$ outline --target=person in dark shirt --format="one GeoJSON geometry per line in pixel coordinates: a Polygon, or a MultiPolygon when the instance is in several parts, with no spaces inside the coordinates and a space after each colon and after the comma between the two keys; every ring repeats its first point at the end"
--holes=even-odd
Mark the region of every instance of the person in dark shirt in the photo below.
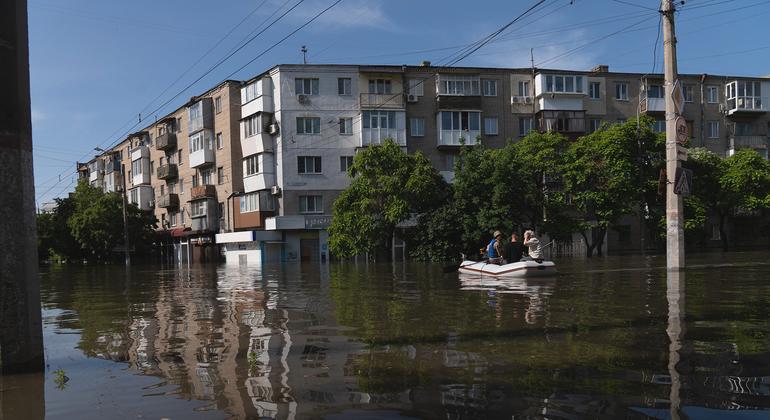
{"type": "Polygon", "coordinates": [[[511,240],[506,245],[505,252],[505,256],[508,263],[518,262],[520,261],[525,250],[523,243],[520,241],[518,233],[513,232],[511,236],[511,240]]]}

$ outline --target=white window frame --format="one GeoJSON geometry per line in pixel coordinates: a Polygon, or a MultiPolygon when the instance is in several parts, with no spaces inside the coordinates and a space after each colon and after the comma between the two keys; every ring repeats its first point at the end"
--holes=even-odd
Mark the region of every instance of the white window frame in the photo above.
{"type": "Polygon", "coordinates": [[[517,92],[519,97],[527,97],[531,96],[530,93],[530,81],[528,80],[520,80],[522,81],[518,81],[518,88],[517,92]]]}
{"type": "Polygon", "coordinates": [[[590,132],[594,132],[599,130],[600,129],[602,124],[602,120],[601,119],[597,119],[593,118],[595,119],[589,119],[589,128],[590,132]]]}
{"type": "Polygon", "coordinates": [[[241,105],[245,104],[259,97],[262,93],[260,87],[261,83],[259,81],[255,81],[250,84],[246,86],[241,89],[241,105]]]}
{"type": "Polygon", "coordinates": [[[601,82],[589,82],[589,99],[594,99],[596,100],[601,99],[601,82]]]}
{"type": "Polygon", "coordinates": [[[215,136],[216,138],[216,143],[217,149],[223,149],[224,145],[223,136],[222,132],[218,132],[215,136]]]}
{"type": "Polygon", "coordinates": [[[656,133],[665,133],[666,131],[666,121],[664,120],[655,120],[653,123],[652,127],[652,131],[656,133]]]}
{"type": "Polygon", "coordinates": [[[549,74],[545,76],[545,87],[544,92],[549,93],[556,93],[579,94],[583,93],[583,76],[579,75],[567,75],[549,74]]]}
{"type": "Polygon", "coordinates": [[[207,215],[207,200],[196,200],[190,202],[190,211],[191,217],[203,217],[207,215]]]}
{"type": "Polygon", "coordinates": [[[338,96],[348,96],[352,95],[352,78],[348,77],[337,78],[338,82],[338,96]]]}
{"type": "Polygon", "coordinates": [[[440,121],[441,125],[440,130],[445,131],[481,131],[481,119],[480,117],[481,113],[476,111],[440,111],[440,121]],[[446,128],[444,116],[450,113],[450,126],[446,128]],[[463,127],[463,116],[465,116],[467,121],[467,127],[463,127]],[[476,124],[476,129],[472,128],[473,122],[476,124]],[[457,113],[458,119],[454,118],[457,113]],[[458,126],[454,126],[456,122],[458,126]]]}
{"type": "Polygon", "coordinates": [[[498,121],[498,117],[484,117],[484,135],[498,135],[499,133],[498,121]],[[494,127],[491,127],[492,123],[494,127]]]}
{"type": "Polygon", "coordinates": [[[244,138],[248,138],[256,135],[261,134],[261,115],[257,114],[248,117],[242,120],[241,123],[243,127],[244,138]]]}
{"type": "Polygon", "coordinates": [[[466,96],[480,96],[480,77],[476,75],[444,74],[439,74],[438,77],[439,95],[466,96]]]}
{"type": "Polygon", "coordinates": [[[720,130],[719,121],[714,120],[710,120],[708,121],[707,122],[707,135],[709,139],[716,139],[720,138],[720,130]]]}
{"type": "Polygon", "coordinates": [[[628,101],[629,99],[628,94],[628,90],[629,84],[626,82],[615,82],[615,100],[624,101],[628,101]]]}
{"type": "Polygon", "coordinates": [[[318,78],[295,78],[295,95],[319,95],[319,83],[320,83],[318,78]]]}
{"type": "Polygon", "coordinates": [[[392,81],[389,79],[378,78],[380,79],[368,79],[368,94],[377,94],[381,95],[388,94],[392,94],[392,81]]]}
{"type": "Polygon", "coordinates": [[[340,156],[340,172],[347,172],[350,167],[353,163],[354,156],[340,156]]]}
{"type": "Polygon", "coordinates": [[[298,203],[299,213],[304,214],[323,214],[323,195],[300,195],[298,203]],[[312,202],[312,206],[308,205],[312,202]]]}
{"type": "Polygon", "coordinates": [[[260,172],[258,155],[251,155],[243,159],[244,172],[244,176],[250,176],[258,174],[260,172]]]}
{"type": "Polygon", "coordinates": [[[245,213],[256,212],[260,210],[259,201],[260,201],[259,192],[252,192],[244,194],[240,198],[240,213],[245,213]]]}
{"type": "Polygon", "coordinates": [[[414,118],[410,118],[410,136],[415,137],[425,137],[425,118],[420,118],[416,117],[414,118]]]}
{"type": "Polygon", "coordinates": [[[424,96],[424,79],[407,79],[407,93],[411,95],[420,96],[424,96]]]}
{"type": "Polygon", "coordinates": [[[497,80],[492,80],[486,79],[482,81],[483,87],[483,96],[492,97],[496,97],[497,95],[497,80]]]}
{"type": "Polygon", "coordinates": [[[647,86],[646,97],[652,99],[663,99],[665,96],[665,90],[663,85],[659,84],[651,84],[647,86]]]}
{"type": "Polygon", "coordinates": [[[317,175],[323,173],[322,168],[322,156],[297,156],[297,173],[303,175],[317,175]]]}
{"type": "Polygon", "coordinates": [[[218,114],[222,112],[222,100],[221,96],[218,96],[214,98],[214,104],[215,114],[218,114]]]}
{"type": "Polygon", "coordinates": [[[189,142],[190,154],[206,148],[212,151],[211,138],[208,130],[203,130],[192,134],[189,138],[189,142]]]}
{"type": "Polygon", "coordinates": [[[212,171],[213,173],[212,169],[208,168],[206,169],[200,170],[201,178],[202,185],[213,185],[212,180],[213,176],[212,171]]]}
{"type": "Polygon", "coordinates": [[[706,87],[707,93],[707,103],[712,104],[719,103],[719,87],[714,85],[709,85],[706,87]]]}
{"type": "Polygon", "coordinates": [[[340,117],[339,120],[339,135],[353,135],[353,119],[350,117],[340,117]]]}
{"type": "Polygon", "coordinates": [[[320,125],[320,117],[296,117],[296,134],[301,135],[316,135],[320,134],[321,130],[320,125]]]}
{"type": "Polygon", "coordinates": [[[531,132],[532,132],[533,128],[533,122],[534,122],[533,118],[529,117],[520,117],[519,120],[519,136],[525,136],[531,132]]]}
{"type": "Polygon", "coordinates": [[[685,84],[683,87],[683,94],[685,102],[686,103],[693,103],[694,101],[694,86],[690,84],[685,84]]]}

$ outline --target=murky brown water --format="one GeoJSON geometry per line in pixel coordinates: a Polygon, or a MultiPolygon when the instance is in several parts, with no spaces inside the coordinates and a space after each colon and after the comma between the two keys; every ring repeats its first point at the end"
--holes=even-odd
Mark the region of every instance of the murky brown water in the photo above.
{"type": "Polygon", "coordinates": [[[770,269],[768,253],[690,256],[688,264],[702,265],[667,279],[663,257],[631,257],[559,262],[562,274],[552,279],[498,282],[446,273],[437,265],[314,265],[249,268],[210,267],[176,270],[172,267],[138,267],[127,273],[123,267],[53,267],[44,269],[42,285],[47,373],[2,379],[2,405],[15,418],[80,419],[319,418],[648,418],[770,418],[770,377],[770,269]],[[56,382],[58,368],[70,379],[56,382]]]}

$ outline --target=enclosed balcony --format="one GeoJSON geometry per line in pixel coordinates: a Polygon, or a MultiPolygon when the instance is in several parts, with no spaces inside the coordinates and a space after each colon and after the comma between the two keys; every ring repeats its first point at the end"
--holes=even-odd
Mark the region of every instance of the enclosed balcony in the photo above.
{"type": "Polygon", "coordinates": [[[163,180],[174,179],[178,177],[178,168],[176,164],[166,164],[158,167],[157,172],[157,178],[163,180]]]}
{"type": "Polygon", "coordinates": [[[161,208],[179,208],[179,196],[174,193],[163,194],[157,201],[157,206],[161,208]]]}
{"type": "Polygon", "coordinates": [[[113,172],[106,173],[104,179],[103,183],[103,187],[105,192],[117,192],[122,190],[122,180],[121,175],[119,171],[111,171],[113,172]]]}
{"type": "Polygon", "coordinates": [[[204,129],[213,129],[213,113],[212,98],[202,98],[196,102],[191,104],[188,108],[189,117],[188,122],[189,133],[191,134],[204,129]]]}
{"type": "Polygon", "coordinates": [[[388,94],[374,93],[360,93],[360,104],[361,108],[395,109],[404,109],[404,96],[402,92],[397,92],[388,94]]]}
{"type": "Polygon", "coordinates": [[[565,134],[570,134],[575,135],[585,133],[585,113],[577,111],[541,111],[538,116],[538,125],[541,131],[545,132],[550,131],[565,134]]]}
{"type": "Polygon", "coordinates": [[[168,150],[173,149],[177,147],[177,142],[176,133],[167,131],[165,133],[157,137],[156,142],[156,150],[168,150]]]}
{"type": "Polygon", "coordinates": [[[190,147],[190,166],[194,168],[211,164],[215,162],[215,153],[213,145],[212,134],[211,130],[203,130],[192,134],[189,139],[190,147]]]}
{"type": "Polygon", "coordinates": [[[768,144],[768,137],[764,135],[733,135],[730,139],[730,143],[733,149],[737,149],[746,148],[763,149],[767,148],[768,144]]]}
{"type": "Polygon", "coordinates": [[[120,172],[121,170],[121,161],[116,159],[112,160],[106,161],[105,166],[105,174],[109,174],[115,172],[120,172]]]}
{"type": "Polygon", "coordinates": [[[454,147],[464,145],[473,145],[477,144],[477,138],[481,135],[480,120],[481,122],[480,112],[472,111],[440,111],[437,117],[437,126],[439,127],[437,143],[439,147],[445,146],[454,147]]]}
{"type": "Polygon", "coordinates": [[[764,113],[768,111],[767,106],[763,97],[763,92],[768,92],[770,83],[766,82],[750,81],[734,81],[726,84],[726,109],[728,115],[740,114],[745,115],[764,113]]]}
{"type": "Polygon", "coordinates": [[[211,198],[205,198],[190,201],[191,229],[194,231],[215,231],[219,230],[219,219],[220,217],[216,200],[211,198]]]}
{"type": "Polygon", "coordinates": [[[215,185],[206,184],[204,185],[200,185],[196,186],[191,189],[191,196],[190,201],[202,199],[211,197],[212,198],[216,197],[217,194],[215,185]]]}
{"type": "Polygon", "coordinates": [[[389,111],[362,111],[362,124],[360,144],[362,147],[371,145],[382,144],[385,140],[389,138],[393,140],[398,144],[402,146],[406,146],[406,130],[405,126],[406,122],[405,112],[389,111]]]}
{"type": "Polygon", "coordinates": [[[104,161],[101,159],[96,159],[88,164],[89,176],[89,182],[94,182],[102,179],[104,172],[104,161]]]}

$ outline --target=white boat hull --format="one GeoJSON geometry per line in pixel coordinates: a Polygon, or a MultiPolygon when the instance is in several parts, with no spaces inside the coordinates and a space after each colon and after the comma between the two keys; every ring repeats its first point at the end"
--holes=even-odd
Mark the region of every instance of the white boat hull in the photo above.
{"type": "Polygon", "coordinates": [[[551,261],[543,261],[539,263],[535,261],[525,261],[515,262],[503,265],[491,264],[485,262],[463,261],[458,269],[460,273],[499,277],[545,277],[557,274],[556,265],[551,261]]]}

